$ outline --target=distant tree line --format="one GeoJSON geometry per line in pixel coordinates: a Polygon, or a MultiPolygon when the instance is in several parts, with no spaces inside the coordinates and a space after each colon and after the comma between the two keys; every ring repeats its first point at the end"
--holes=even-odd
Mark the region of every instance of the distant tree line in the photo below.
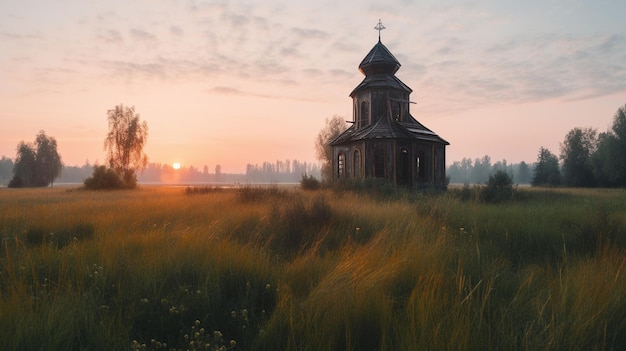
{"type": "Polygon", "coordinates": [[[319,179],[321,170],[319,165],[316,163],[301,162],[297,160],[290,160],[288,159],[284,161],[278,160],[274,163],[266,161],[260,165],[256,164],[247,164],[246,169],[245,177],[247,181],[255,183],[296,183],[300,181],[304,175],[314,177],[319,179]]]}
{"type": "Polygon", "coordinates": [[[139,175],[139,181],[143,183],[161,183],[165,184],[196,183],[219,183],[224,182],[231,183],[244,181],[242,174],[235,174],[223,173],[221,165],[216,165],[212,174],[209,170],[209,166],[205,165],[200,169],[193,166],[186,167],[182,167],[178,169],[174,169],[171,165],[158,163],[150,163],[141,175],[139,175]]]}
{"type": "Polygon", "coordinates": [[[447,175],[450,179],[450,183],[465,184],[483,184],[488,182],[490,176],[498,171],[504,171],[513,179],[515,183],[522,184],[530,184],[532,177],[532,171],[530,166],[523,161],[517,164],[511,164],[504,160],[492,164],[490,156],[486,155],[481,158],[477,158],[473,160],[470,158],[464,158],[460,161],[456,161],[447,168],[447,175]]]}
{"type": "MultiPolygon", "coordinates": [[[[296,160],[286,160],[273,162],[264,162],[260,165],[247,164],[246,174],[238,173],[222,173],[220,165],[216,165],[211,172],[209,166],[205,165],[200,169],[192,166],[175,169],[166,164],[156,163],[148,163],[143,172],[137,174],[137,182],[142,183],[159,183],[170,184],[193,183],[296,183],[301,181],[303,175],[312,176],[320,179],[320,167],[317,163],[303,162],[296,160]]],[[[97,164],[91,164],[88,159],[83,166],[63,166],[60,176],[56,179],[56,183],[81,184],[94,173],[94,168],[103,167],[97,164]]],[[[13,169],[13,160],[3,155],[0,159],[0,185],[5,185],[11,180],[13,169]]]]}

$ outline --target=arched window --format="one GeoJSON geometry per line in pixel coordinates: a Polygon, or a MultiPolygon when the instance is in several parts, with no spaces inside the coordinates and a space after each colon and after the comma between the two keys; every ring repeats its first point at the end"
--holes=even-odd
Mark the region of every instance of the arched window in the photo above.
{"type": "Polygon", "coordinates": [[[369,105],[367,102],[363,101],[361,104],[359,127],[361,127],[369,124],[369,105]]]}
{"type": "Polygon", "coordinates": [[[345,175],[345,157],[343,153],[339,153],[338,158],[337,177],[339,178],[343,178],[345,175]]]}
{"type": "Polygon", "coordinates": [[[361,178],[361,157],[360,152],[358,149],[354,151],[353,160],[353,175],[355,179],[357,179],[361,178]]]}
{"type": "Polygon", "coordinates": [[[374,155],[374,173],[375,177],[380,178],[384,178],[385,176],[386,160],[385,153],[386,153],[385,149],[379,148],[375,150],[374,155]]]}

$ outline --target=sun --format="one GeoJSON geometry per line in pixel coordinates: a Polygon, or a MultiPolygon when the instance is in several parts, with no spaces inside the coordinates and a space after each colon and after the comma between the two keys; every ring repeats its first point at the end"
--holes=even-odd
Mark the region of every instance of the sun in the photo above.
{"type": "Polygon", "coordinates": [[[172,168],[176,170],[180,169],[181,168],[181,164],[178,162],[176,162],[172,164],[172,168]]]}

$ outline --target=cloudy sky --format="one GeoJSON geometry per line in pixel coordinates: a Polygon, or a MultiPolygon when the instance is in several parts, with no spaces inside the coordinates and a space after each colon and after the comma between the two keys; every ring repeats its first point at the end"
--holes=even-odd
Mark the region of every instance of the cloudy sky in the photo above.
{"type": "Polygon", "coordinates": [[[0,13],[0,154],[13,158],[19,140],[32,141],[40,129],[57,139],[59,151],[67,166],[104,161],[103,141],[107,131],[106,111],[119,104],[133,106],[150,127],[146,151],[151,162],[213,168],[220,163],[223,172],[243,172],[247,163],[291,159],[315,161],[314,139],[326,120],[336,114],[352,120],[352,104],[348,94],[363,78],[357,66],[379,38],[374,28],[380,17],[383,23],[382,41],[403,65],[395,75],[413,89],[411,111],[414,117],[449,141],[447,162],[490,155],[493,161],[534,162],[542,145],[557,154],[566,132],[575,127],[593,127],[602,132],[609,128],[616,110],[626,102],[626,2],[620,0],[446,0],[324,1],[248,0],[212,1],[190,0],[1,0],[0,13]]]}

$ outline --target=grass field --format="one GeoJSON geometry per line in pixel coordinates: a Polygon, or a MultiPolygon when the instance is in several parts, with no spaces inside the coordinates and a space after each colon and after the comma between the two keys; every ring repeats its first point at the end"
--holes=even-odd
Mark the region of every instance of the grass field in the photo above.
{"type": "Polygon", "coordinates": [[[280,188],[200,189],[145,187],[136,191],[95,192],[72,189],[0,190],[0,350],[478,350],[626,350],[626,190],[519,189],[514,202],[495,205],[461,197],[458,189],[442,194],[341,192],[328,190],[310,192],[280,188]]]}

